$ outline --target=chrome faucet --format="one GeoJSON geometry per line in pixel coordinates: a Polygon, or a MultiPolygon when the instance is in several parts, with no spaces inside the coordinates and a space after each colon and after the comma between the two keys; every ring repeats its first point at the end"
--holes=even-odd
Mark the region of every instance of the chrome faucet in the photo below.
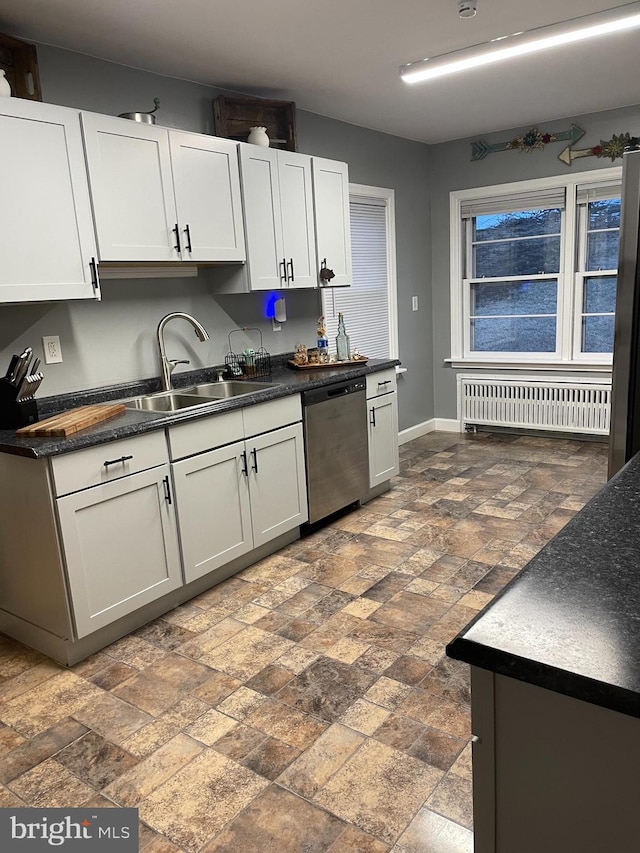
{"type": "Polygon", "coordinates": [[[169,321],[176,319],[183,319],[189,322],[193,326],[196,335],[201,342],[209,340],[209,335],[206,330],[194,317],[187,313],[181,312],[173,312],[162,318],[157,329],[157,339],[161,362],[163,390],[167,391],[171,390],[171,373],[177,364],[189,364],[189,360],[168,359],[166,355],[164,340],[164,330],[169,321]]]}

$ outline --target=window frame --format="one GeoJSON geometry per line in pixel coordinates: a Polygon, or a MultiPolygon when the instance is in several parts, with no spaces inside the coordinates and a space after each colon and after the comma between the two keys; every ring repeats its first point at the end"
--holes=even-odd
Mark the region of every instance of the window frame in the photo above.
{"type": "MultiPolygon", "coordinates": [[[[510,368],[544,368],[555,367],[611,371],[612,354],[580,352],[582,308],[582,285],[585,277],[586,231],[580,228],[577,191],[579,185],[589,184],[602,185],[621,184],[622,167],[611,167],[565,176],[556,176],[450,192],[450,296],[451,318],[451,357],[445,361],[455,366],[491,366],[508,364],[510,368]],[[556,353],[499,353],[470,350],[470,286],[479,280],[463,278],[470,259],[471,248],[466,237],[467,223],[462,217],[462,206],[467,203],[480,200],[490,202],[493,197],[515,196],[556,188],[565,188],[565,207],[562,213],[560,271],[557,275],[558,291],[556,344],[556,353]]],[[[488,283],[498,280],[505,281],[516,277],[502,277],[498,279],[479,279],[488,283]]],[[[587,208],[588,202],[580,207],[587,208]]]]}
{"type": "MultiPolygon", "coordinates": [[[[384,201],[386,241],[387,289],[387,308],[389,332],[389,359],[399,359],[399,349],[397,291],[395,205],[395,193],[393,189],[374,186],[349,183],[349,203],[352,199],[360,198],[364,199],[373,198],[384,201]]],[[[320,290],[320,313],[326,315],[327,304],[325,300],[331,299],[329,291],[340,293],[341,287],[333,288],[329,285],[320,290]]]]}

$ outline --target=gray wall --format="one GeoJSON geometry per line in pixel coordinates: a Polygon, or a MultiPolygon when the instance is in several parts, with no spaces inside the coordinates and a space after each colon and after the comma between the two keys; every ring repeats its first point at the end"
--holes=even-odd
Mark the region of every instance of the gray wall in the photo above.
{"type": "MultiPolygon", "coordinates": [[[[456,371],[443,363],[444,359],[450,357],[450,324],[449,195],[451,191],[609,167],[621,164],[621,160],[611,161],[604,158],[588,157],[574,161],[570,168],[556,158],[567,142],[550,143],[542,150],[527,153],[515,150],[491,154],[481,161],[471,162],[471,138],[429,147],[429,183],[431,194],[432,298],[434,332],[433,366],[434,372],[434,408],[439,418],[456,418],[456,371]]],[[[576,148],[589,148],[616,134],[627,132],[640,136],[640,106],[631,107],[539,124],[541,131],[558,132],[568,129],[573,122],[586,131],[586,135],[577,143],[576,148]]],[[[528,127],[504,130],[484,137],[489,143],[504,142],[527,131],[528,127]]]]}
{"type": "MultiPolygon", "coordinates": [[[[298,341],[313,343],[319,309],[317,292],[287,293],[287,322],[277,334],[264,318],[264,294],[215,296],[205,273],[194,279],[103,281],[103,303],[64,303],[44,305],[3,306],[0,315],[0,364],[7,363],[11,353],[30,343],[38,351],[42,335],[60,334],[64,363],[46,366],[45,395],[156,375],[159,371],[154,339],[158,320],[167,312],[182,309],[194,314],[211,331],[211,343],[200,344],[186,325],[176,323],[167,330],[167,342],[171,357],[189,357],[193,367],[221,363],[228,349],[227,336],[232,328],[243,325],[260,326],[266,348],[274,353],[290,352],[298,341]]],[[[429,278],[431,265],[427,238],[429,227],[428,146],[300,111],[297,115],[299,151],[348,162],[352,182],[394,188],[396,195],[398,298],[400,356],[408,371],[400,384],[400,428],[405,428],[433,417],[432,349],[429,278]],[[420,311],[410,311],[411,295],[420,296],[420,311]]],[[[159,125],[213,134],[213,99],[221,92],[209,87],[144,72],[45,45],[37,45],[44,101],[108,114],[151,109],[154,97],[160,98],[159,125]]]]}

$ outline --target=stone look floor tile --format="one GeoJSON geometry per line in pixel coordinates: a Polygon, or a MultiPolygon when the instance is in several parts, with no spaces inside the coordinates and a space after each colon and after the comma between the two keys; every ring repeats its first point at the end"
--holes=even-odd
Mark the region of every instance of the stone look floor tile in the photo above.
{"type": "Polygon", "coordinates": [[[350,757],[364,742],[364,736],[357,734],[351,729],[339,724],[333,724],[279,777],[279,783],[310,800],[344,764],[350,757]]]}
{"type": "Polygon", "coordinates": [[[344,823],[334,816],[276,785],[272,785],[260,796],[217,837],[204,848],[202,853],[248,853],[252,851],[277,851],[281,853],[324,853],[344,830],[344,823]]]}
{"type": "Polygon", "coordinates": [[[216,709],[210,709],[189,726],[185,729],[185,733],[208,746],[212,746],[215,742],[235,728],[238,724],[237,720],[220,712],[216,709]]]}
{"type": "Polygon", "coordinates": [[[88,728],[80,723],[70,718],[64,718],[57,724],[33,738],[25,741],[19,745],[0,760],[0,782],[6,783],[36,766],[88,732],[88,728]]]}
{"type": "Polygon", "coordinates": [[[431,433],[400,447],[401,472],[387,493],[352,511],[68,669],[0,635],[0,807],[86,806],[94,808],[136,804],[142,811],[140,841],[142,853],[209,853],[213,851],[303,853],[471,853],[471,762],[468,667],[444,657],[444,647],[520,570],[599,488],[606,478],[606,445],[555,438],[431,433]]]}
{"type": "Polygon", "coordinates": [[[174,844],[190,853],[197,851],[253,800],[269,784],[266,780],[215,751],[207,751],[200,754],[147,797],[139,806],[140,818],[152,828],[169,838],[174,844]],[[180,808],[176,808],[176,803],[180,803],[180,808]]]}
{"type": "Polygon", "coordinates": [[[394,841],[440,780],[443,773],[378,742],[368,740],[360,749],[329,781],[316,797],[316,801],[335,814],[377,837],[390,843],[394,841]]]}
{"type": "Polygon", "coordinates": [[[281,702],[328,721],[337,720],[341,715],[356,699],[361,697],[375,680],[375,676],[338,661],[323,657],[314,663],[278,692],[277,697],[281,702]]]}
{"type": "Polygon", "coordinates": [[[334,844],[328,849],[327,853],[387,853],[389,846],[370,835],[352,826],[348,826],[334,844]]]}
{"type": "Polygon", "coordinates": [[[470,780],[451,773],[448,773],[442,780],[427,801],[428,808],[470,829],[473,825],[472,798],[472,784],[470,780]]]}
{"type": "Polygon", "coordinates": [[[398,849],[407,853],[473,853],[473,834],[469,830],[423,807],[418,813],[407,829],[400,837],[398,844],[398,849]]]}
{"type": "Polygon", "coordinates": [[[299,749],[306,749],[327,727],[327,723],[323,723],[306,714],[275,700],[269,700],[264,703],[245,720],[246,724],[299,749]]]}
{"type": "Polygon", "coordinates": [[[126,772],[104,789],[104,794],[124,807],[135,807],[164,782],[203,751],[202,745],[184,734],[179,734],[134,767],[126,772]]]}
{"type": "Polygon", "coordinates": [[[389,716],[391,712],[363,698],[356,700],[341,717],[341,722],[353,729],[367,735],[372,735],[389,716]]]}
{"type": "Polygon", "coordinates": [[[56,761],[64,766],[80,779],[99,791],[138,763],[137,759],[120,747],[113,744],[94,732],[89,732],[56,754],[56,761]]]}
{"type": "Polygon", "coordinates": [[[299,750],[275,738],[267,737],[241,761],[243,765],[259,775],[271,780],[275,779],[301,754],[299,750]]]}

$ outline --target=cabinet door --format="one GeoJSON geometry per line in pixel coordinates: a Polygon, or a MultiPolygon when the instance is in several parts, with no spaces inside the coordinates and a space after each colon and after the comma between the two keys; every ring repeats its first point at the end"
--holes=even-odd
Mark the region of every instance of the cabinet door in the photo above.
{"type": "Polygon", "coordinates": [[[311,158],[302,154],[278,151],[278,169],[283,238],[283,249],[287,267],[286,285],[290,288],[314,288],[318,285],[314,227],[312,178],[311,173],[311,158]]]}
{"type": "Polygon", "coordinates": [[[181,233],[182,254],[183,260],[200,261],[244,261],[246,256],[240,190],[237,144],[224,139],[196,134],[169,131],[169,136],[178,221],[181,233]]]}
{"type": "Polygon", "coordinates": [[[397,403],[397,393],[391,393],[367,401],[369,422],[369,458],[370,488],[388,480],[399,473],[398,438],[397,403]]]}
{"type": "Polygon", "coordinates": [[[83,637],[179,587],[182,583],[175,516],[169,493],[169,465],[162,466],[68,495],[57,500],[58,516],[77,637],[83,637]]]}
{"type": "Polygon", "coordinates": [[[187,583],[206,574],[252,549],[251,522],[247,476],[242,472],[246,467],[243,441],[188,458],[173,465],[173,473],[185,579],[187,583]]]}
{"type": "Polygon", "coordinates": [[[347,164],[313,157],[313,176],[317,256],[319,266],[326,260],[326,266],[334,271],[335,276],[330,282],[330,286],[343,286],[352,284],[352,268],[348,169],[347,164]]]}
{"type": "Polygon", "coordinates": [[[278,151],[244,143],[239,143],[241,179],[244,209],[249,285],[251,290],[268,290],[282,287],[286,279],[285,260],[282,239],[282,230],[280,196],[278,178],[278,151]]]}
{"type": "Polygon", "coordinates": [[[295,424],[246,440],[249,463],[249,477],[254,547],[258,547],[308,520],[302,425],[295,424]]]}
{"type": "Polygon", "coordinates": [[[168,131],[162,128],[97,114],[82,113],[82,122],[100,261],[180,261],[177,239],[173,230],[177,223],[176,211],[171,172],[168,131]]]}
{"type": "Polygon", "coordinates": [[[78,111],[35,102],[7,98],[0,101],[0,184],[3,201],[0,205],[0,230],[3,248],[0,269],[0,302],[16,302],[99,297],[99,290],[93,288],[90,264],[96,252],[78,111]]]}

